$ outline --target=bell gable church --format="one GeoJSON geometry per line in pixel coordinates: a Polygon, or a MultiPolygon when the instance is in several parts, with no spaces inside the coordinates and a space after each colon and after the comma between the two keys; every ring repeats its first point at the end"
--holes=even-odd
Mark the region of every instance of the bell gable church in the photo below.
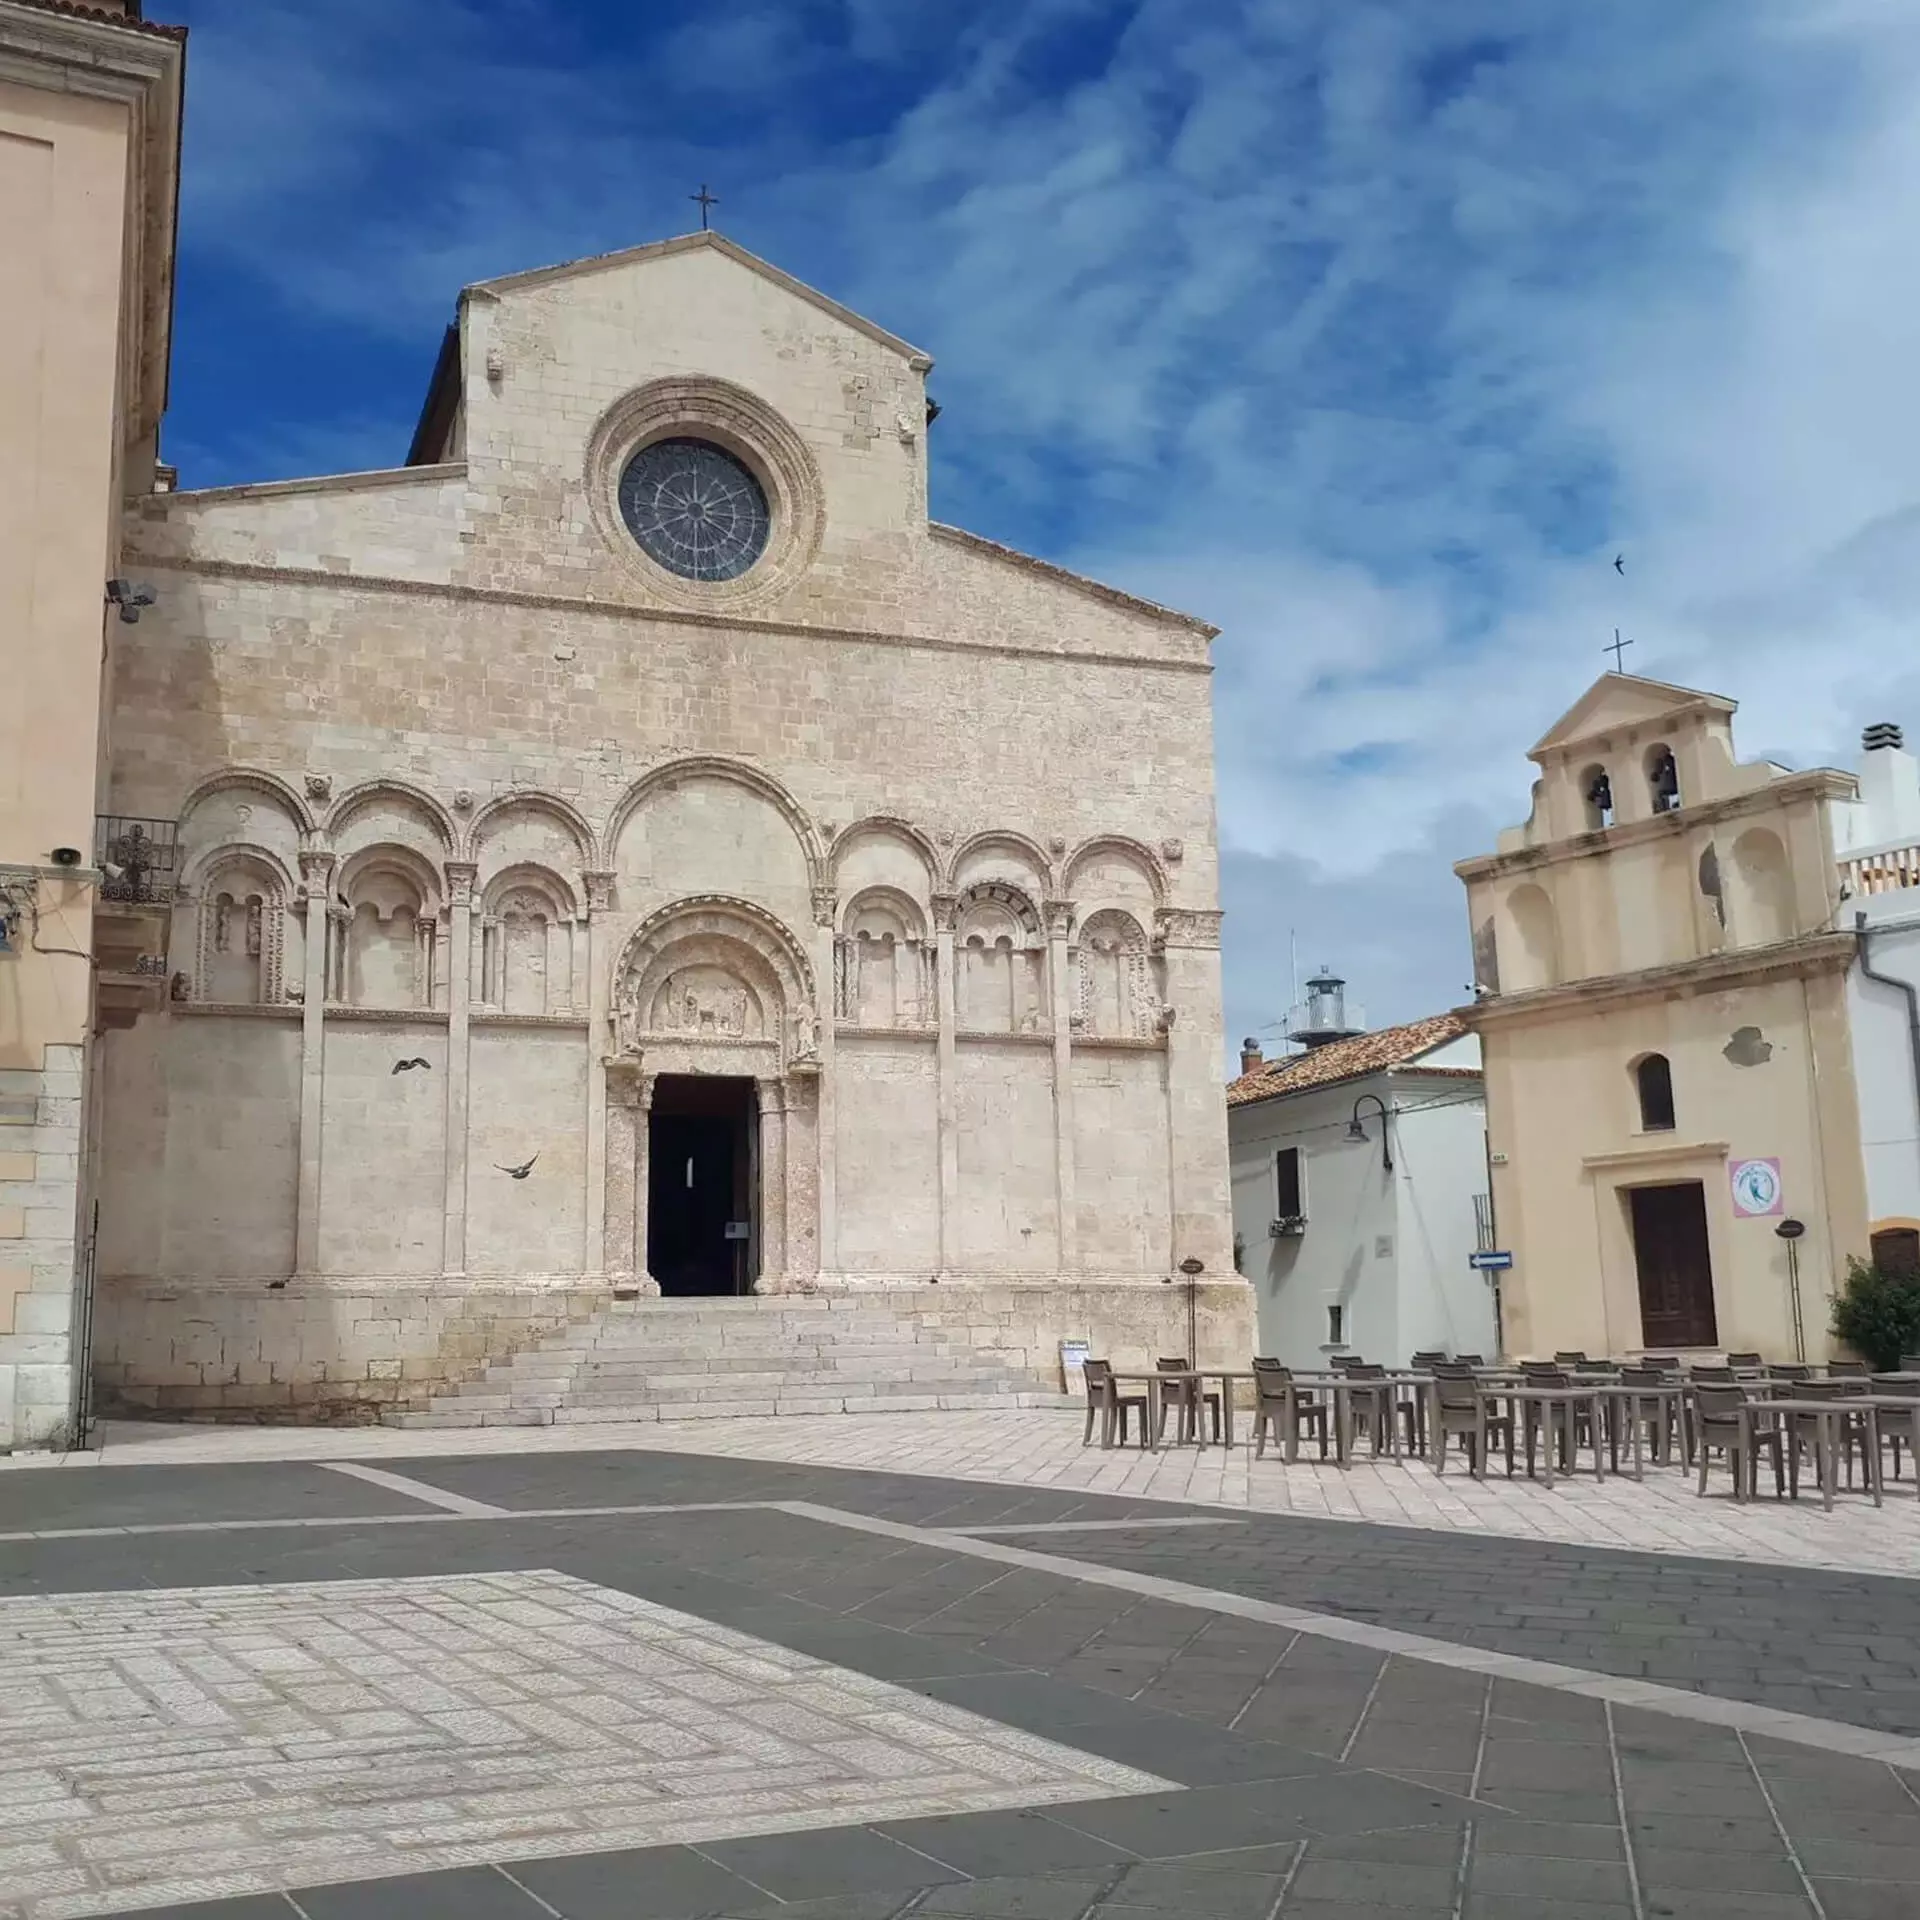
{"type": "Polygon", "coordinates": [[[110,813],[147,831],[169,869],[168,984],[99,1041],[96,1367],[108,1397],[133,1406],[348,1417],[413,1406],[594,1316],[674,1297],[826,1296],[928,1325],[1034,1386],[1056,1381],[1061,1338],[1139,1359],[1201,1346],[1238,1361],[1251,1319],[1228,1249],[1208,626],[927,519],[928,357],[708,232],[468,288],[401,469],[141,497],[129,511],[126,560],[157,600],[117,641],[107,723],[110,813]]]}

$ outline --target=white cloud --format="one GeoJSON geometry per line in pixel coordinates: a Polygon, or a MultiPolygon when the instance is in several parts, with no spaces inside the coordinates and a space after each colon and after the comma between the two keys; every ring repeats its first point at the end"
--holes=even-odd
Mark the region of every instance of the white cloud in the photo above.
{"type": "Polygon", "coordinates": [[[936,510],[1218,620],[1221,829],[1228,857],[1230,1031],[1252,1030],[1281,1011],[1286,931],[1346,969],[1376,1017],[1405,1018],[1457,999],[1467,968],[1459,887],[1446,869],[1527,811],[1526,748],[1599,670],[1614,625],[1635,640],[1628,667],[1734,694],[1744,749],[1808,762],[1846,754],[1863,721],[1920,718],[1913,612],[1920,575],[1920,396],[1910,339],[1920,294],[1920,17],[1906,0],[1622,0],[1603,9],[1473,0],[1416,8],[1383,0],[1072,0],[904,10],[860,0],[741,14],[683,99],[697,37],[580,49],[456,0],[347,1],[318,15],[287,0],[197,0],[188,243],[363,331],[430,339],[461,281],[690,225],[682,195],[713,177],[727,230],[937,353],[936,510]]]}

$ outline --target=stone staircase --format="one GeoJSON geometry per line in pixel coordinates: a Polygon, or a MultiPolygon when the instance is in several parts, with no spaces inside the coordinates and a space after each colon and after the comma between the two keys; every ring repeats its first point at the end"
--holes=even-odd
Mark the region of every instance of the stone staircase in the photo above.
{"type": "Polygon", "coordinates": [[[561,1425],[779,1414],[899,1411],[1059,1404],[1058,1386],[943,1329],[846,1296],[824,1299],[778,1296],[763,1299],[623,1301],[506,1360],[489,1364],[481,1378],[430,1400],[428,1411],[390,1411],[385,1422],[404,1428],[561,1425]]]}

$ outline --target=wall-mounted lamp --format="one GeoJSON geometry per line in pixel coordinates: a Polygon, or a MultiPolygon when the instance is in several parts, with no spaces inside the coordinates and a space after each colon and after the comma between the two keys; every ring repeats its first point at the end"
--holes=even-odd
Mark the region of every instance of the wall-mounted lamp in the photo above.
{"type": "Polygon", "coordinates": [[[1390,1125],[1391,1111],[1378,1095],[1364,1094],[1356,1099],[1347,1131],[1347,1139],[1364,1143],[1369,1138],[1360,1115],[1361,1106],[1370,1099],[1379,1110],[1382,1129],[1382,1163],[1384,1171],[1391,1175],[1394,1166],[1390,1143],[1390,1125]]]}
{"type": "Polygon", "coordinates": [[[156,589],[150,585],[114,577],[106,583],[106,600],[118,608],[121,621],[128,624],[137,623],[142,608],[154,605],[157,599],[156,589]]]}

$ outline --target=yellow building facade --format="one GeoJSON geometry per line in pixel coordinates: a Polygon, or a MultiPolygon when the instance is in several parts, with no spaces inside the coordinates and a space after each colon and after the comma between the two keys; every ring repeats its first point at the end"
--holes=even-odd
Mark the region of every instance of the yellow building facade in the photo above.
{"type": "Polygon", "coordinates": [[[1741,763],[1734,752],[1731,700],[1631,676],[1606,674],[1529,753],[1539,770],[1529,821],[1502,834],[1496,852],[1460,863],[1473,932],[1477,1002],[1468,1015],[1482,1042],[1499,1241],[1515,1259],[1502,1291],[1503,1343],[1508,1354],[1758,1351],[1775,1360],[1828,1353],[1829,1294],[1849,1255],[1868,1253],[1869,1223],[1846,994],[1855,936],[1833,929],[1842,903],[1834,815],[1857,791],[1850,774],[1741,763]]]}
{"type": "Polygon", "coordinates": [[[122,503],[153,488],[158,427],[165,400],[184,31],[141,21],[137,0],[70,6],[47,0],[0,0],[0,463],[0,676],[8,696],[0,704],[0,1449],[60,1439],[76,1418],[76,1356],[87,1326],[86,1278],[93,1209],[88,1155],[91,1036],[99,1021],[130,1019],[153,988],[140,964],[152,940],[141,901],[103,905],[98,804],[106,770],[102,722],[119,608],[138,597],[121,577],[122,503]]]}

